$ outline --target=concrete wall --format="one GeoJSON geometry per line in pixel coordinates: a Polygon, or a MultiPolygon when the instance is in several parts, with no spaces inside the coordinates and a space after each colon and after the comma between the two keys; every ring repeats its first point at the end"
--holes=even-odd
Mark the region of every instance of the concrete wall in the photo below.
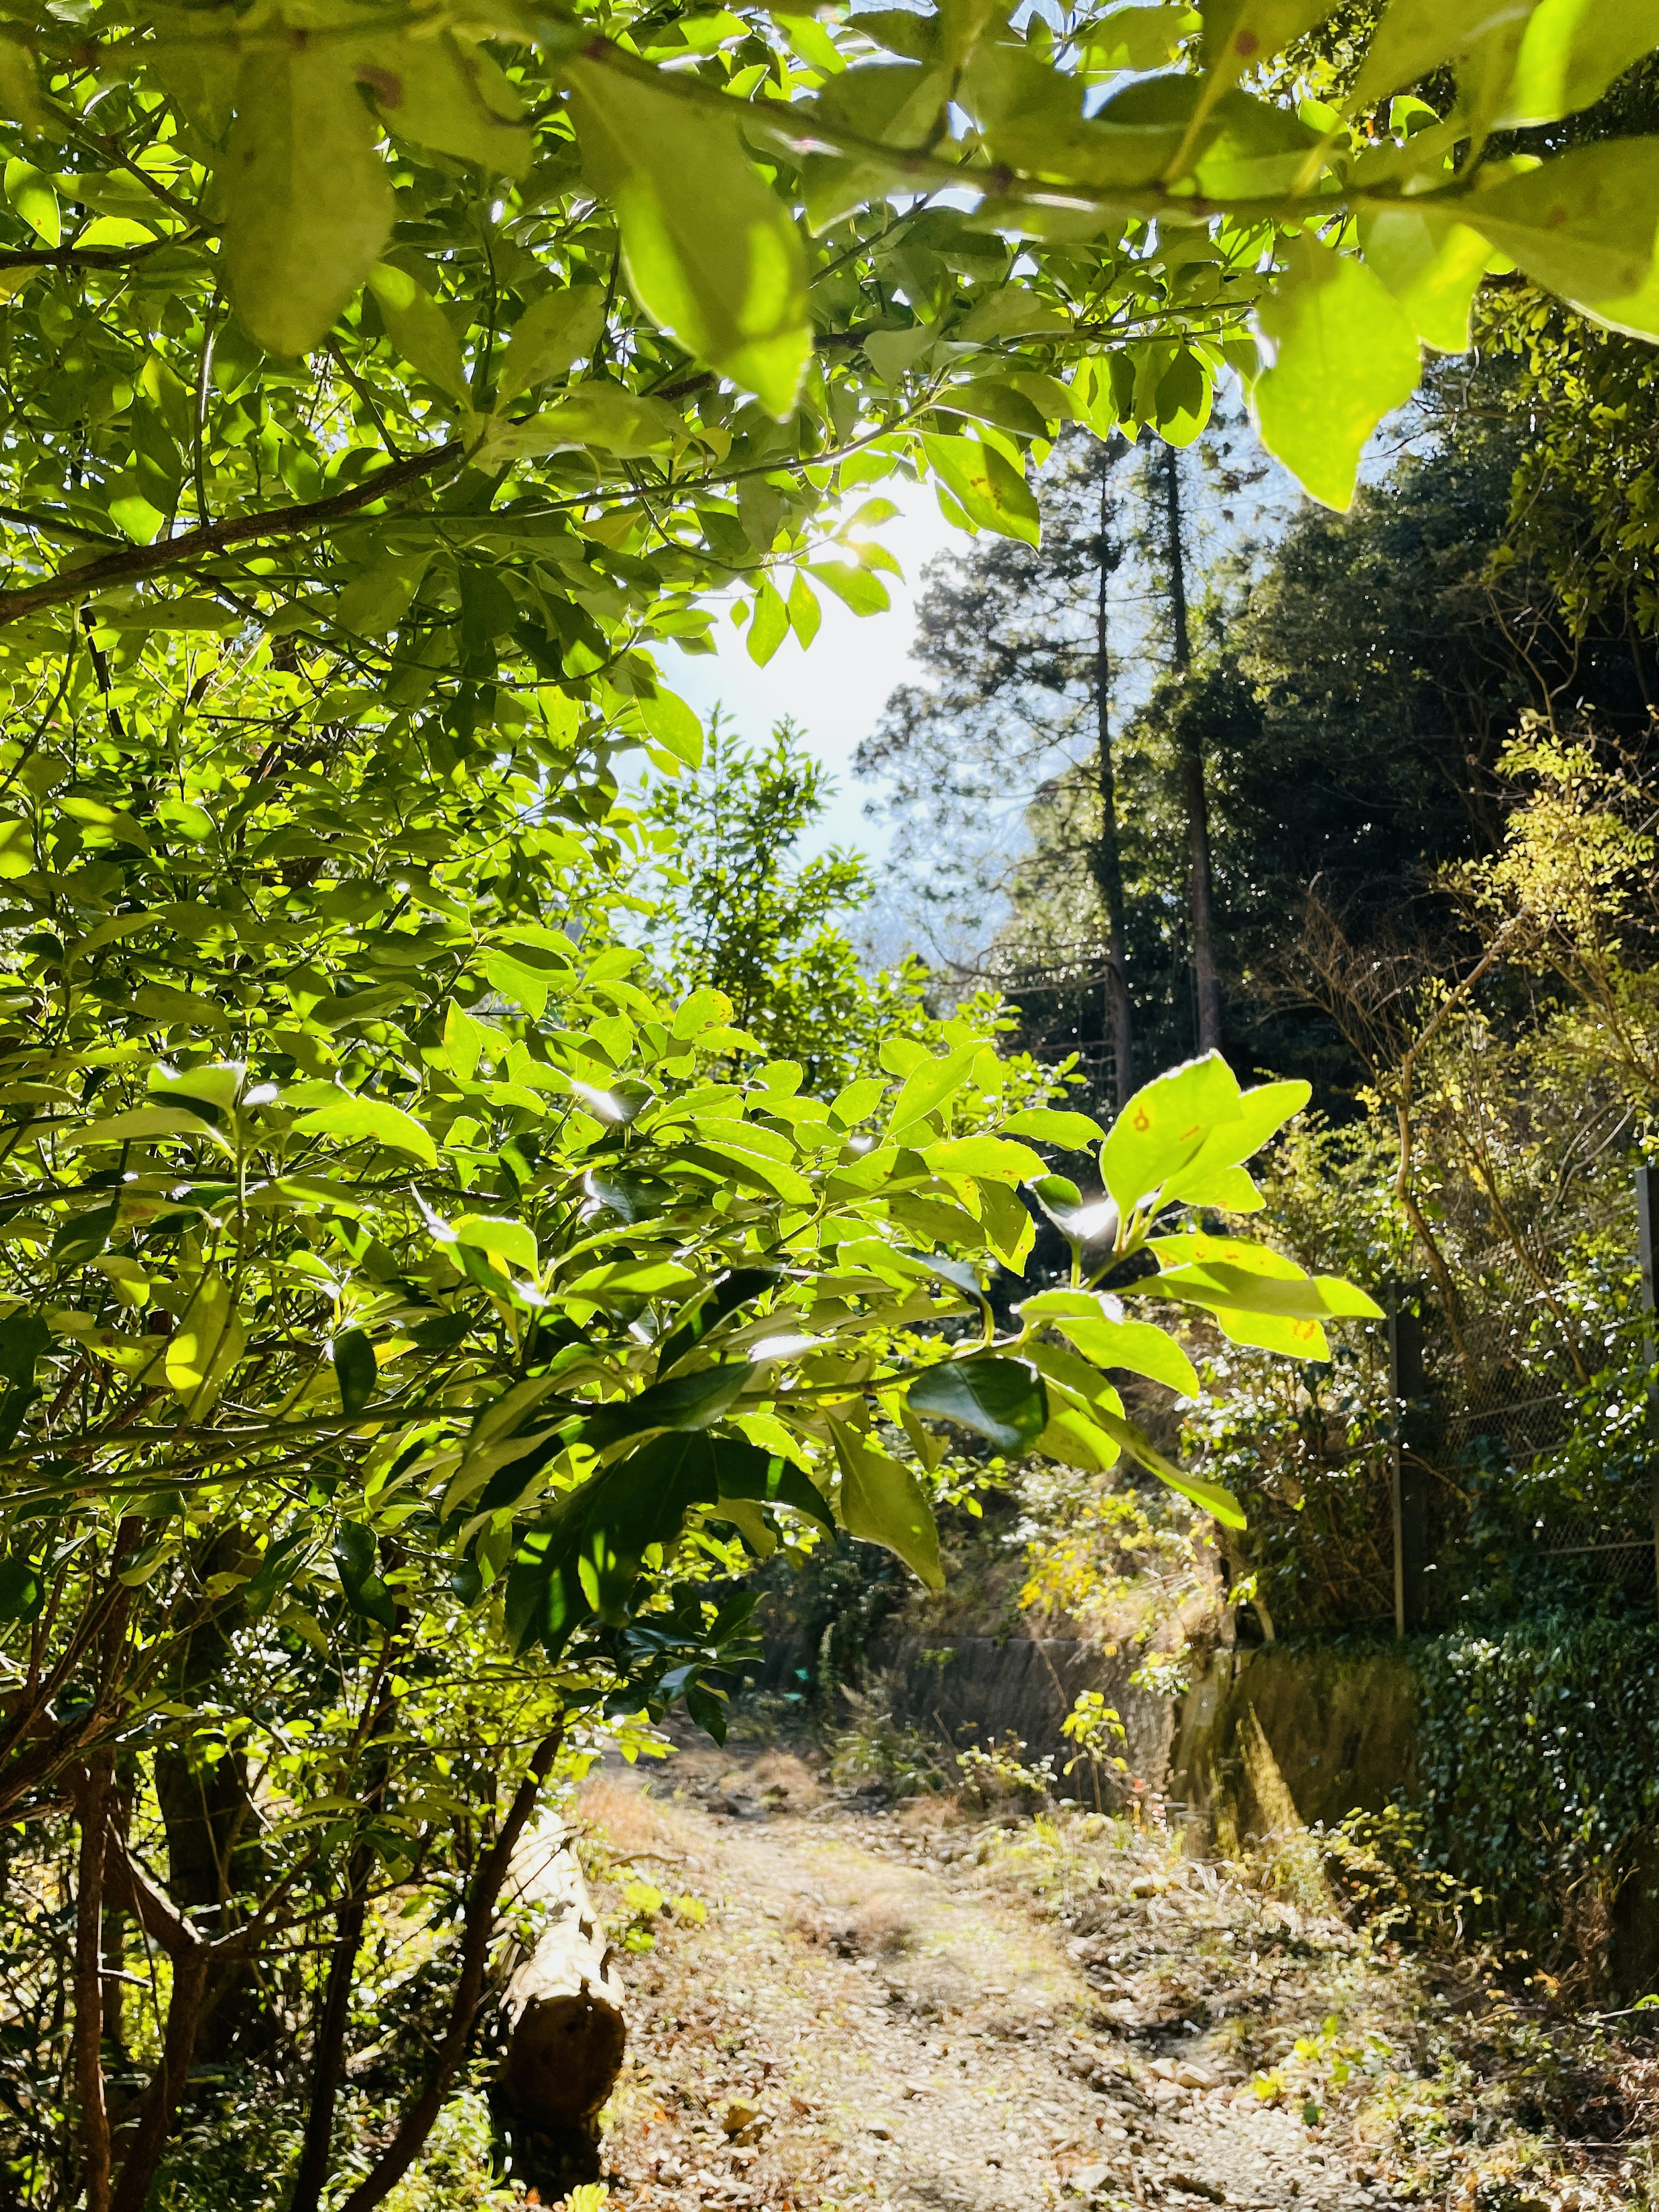
{"type": "Polygon", "coordinates": [[[1416,1684],[1403,1655],[1269,1645],[1217,1655],[1208,1673],[1187,1695],[1173,1751],[1170,1796],[1188,1808],[1191,1847],[1200,1852],[1219,1842],[1269,1832],[1285,1824],[1286,1809],[1269,1774],[1274,1765],[1291,1799],[1290,1817],[1307,1825],[1334,1825],[1352,1809],[1378,1810],[1398,1792],[1413,1795],[1417,1785],[1416,1684]],[[1256,1728],[1273,1754],[1267,1766],[1252,1754],[1256,1728]]]}
{"type": "MultiPolygon", "coordinates": [[[[1028,1763],[1052,1754],[1057,1778],[1073,1753],[1060,1728],[1080,1690],[1097,1690],[1124,1722],[1127,1741],[1120,1748],[1130,1771],[1160,1790],[1167,1778],[1175,1734],[1175,1709],[1171,1701],[1130,1686],[1130,1661],[1107,1657],[1079,1641],[1014,1634],[1006,1638],[959,1636],[933,1643],[915,1636],[878,1641],[871,1655],[871,1667],[888,1674],[896,1686],[895,1718],[939,1735],[957,1749],[993,1745],[1012,1734],[1024,1742],[1028,1763]]],[[[1082,1776],[1061,1788],[1077,1792],[1082,1776]]]]}

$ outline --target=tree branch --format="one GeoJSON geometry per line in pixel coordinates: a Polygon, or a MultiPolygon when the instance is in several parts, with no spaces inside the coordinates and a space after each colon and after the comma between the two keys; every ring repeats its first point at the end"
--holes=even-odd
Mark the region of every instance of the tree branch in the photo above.
{"type": "Polygon", "coordinates": [[[233,517],[143,546],[131,546],[31,586],[0,593],[0,627],[48,607],[82,600],[92,591],[167,573],[236,544],[270,537],[292,538],[359,512],[403,484],[430,476],[462,459],[462,442],[453,439],[444,445],[385,468],[355,487],[320,500],[233,517]]]}
{"type": "Polygon", "coordinates": [[[538,1743],[496,1839],[480,1862],[468,1904],[461,1953],[461,1974],[451,2008],[448,2028],[437,2049],[425,2087],[405,2114],[391,2144],[340,2209],[340,2212],[373,2212],[403,2177],[424,2145],[436,2121],[466,2050],[483,1996],[484,1977],[495,1905],[518,1842],[535,1808],[541,1785],[552,1766],[563,1739],[562,1720],[538,1743]]]}

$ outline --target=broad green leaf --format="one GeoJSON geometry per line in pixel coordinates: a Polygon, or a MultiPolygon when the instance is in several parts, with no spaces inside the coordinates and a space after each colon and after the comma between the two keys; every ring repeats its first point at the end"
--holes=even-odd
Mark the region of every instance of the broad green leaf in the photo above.
{"type": "Polygon", "coordinates": [[[729,123],[669,94],[591,62],[572,67],[574,111],[586,173],[617,210],[629,283],[646,313],[691,354],[749,390],[780,420],[793,410],[811,351],[805,252],[787,205],[767,186],[742,148],[735,112],[729,123]]]}
{"type": "Polygon", "coordinates": [[[584,1419],[576,1433],[595,1450],[652,1430],[702,1431],[720,1419],[736,1404],[748,1376],[748,1363],[740,1359],[709,1366],[655,1383],[626,1401],[601,1407],[584,1419]]]}
{"type": "Polygon", "coordinates": [[[1438,351],[1460,352],[1468,347],[1470,307],[1492,252],[1487,240],[1465,224],[1433,224],[1408,204],[1361,215],[1358,234],[1365,262],[1403,308],[1419,339],[1438,351]]]}
{"type": "Polygon", "coordinates": [[[672,1543],[678,1534],[686,1512],[695,1504],[717,1505],[723,1441],[702,1435],[669,1434],[657,1437],[600,1476],[591,1486],[582,1529],[579,1571],[585,1593],[602,1618],[617,1626],[627,1618],[628,1600],[648,1547],[672,1543]]]}
{"type": "Polygon", "coordinates": [[[1307,1106],[1312,1092],[1305,1081],[1291,1080],[1258,1086],[1237,1097],[1237,1115],[1219,1123],[1202,1143],[1194,1158],[1164,1183],[1164,1199],[1197,1205],[1211,1204],[1249,1211],[1260,1200],[1251,1184],[1243,1192],[1235,1177],[1240,1163],[1252,1156],[1288,1121],[1307,1106]],[[1248,1202],[1242,1207],[1236,1203],[1242,1194],[1248,1202]]]}
{"type": "Polygon", "coordinates": [[[831,1418],[830,1426],[842,1471],[840,1515],[848,1532],[859,1540],[879,1545],[902,1559],[931,1590],[942,1589],[945,1582],[933,1509],[918,1480],[906,1466],[868,1444],[844,1424],[831,1418]]]}
{"type": "Polygon", "coordinates": [[[539,1258],[536,1237],[526,1223],[493,1216],[468,1214],[458,1217],[452,1225],[456,1243],[498,1256],[534,1279],[539,1272],[539,1258]]]}
{"type": "Polygon", "coordinates": [[[833,1540],[836,1526],[823,1496],[799,1467],[778,1454],[769,1455],[752,1443],[727,1437],[714,1438],[720,1499],[722,1506],[731,1499],[788,1507],[816,1521],[833,1540]]]}
{"type": "Polygon", "coordinates": [[[921,441],[929,468],[948,489],[970,521],[994,532],[1037,544],[1041,536],[1041,518],[1037,502],[1021,473],[996,447],[975,440],[927,434],[921,441]]]}
{"type": "Polygon", "coordinates": [[[1460,219],[1474,226],[1539,283],[1572,301],[1620,301],[1642,291],[1653,270],[1659,217],[1659,137],[1623,138],[1576,147],[1547,161],[1540,167],[1451,202],[1460,219]]]}
{"type": "Polygon", "coordinates": [[[1090,1472],[1105,1472],[1114,1466],[1121,1456],[1121,1446],[1089,1417],[1076,1407],[1063,1405],[1051,1407],[1050,1419],[1031,1448],[1036,1455],[1090,1472]]]}
{"type": "Polygon", "coordinates": [[[1029,1447],[1048,1421],[1048,1401],[1042,1378],[1023,1360],[993,1357],[976,1357],[969,1359],[945,1361],[924,1371],[908,1387],[907,1400],[915,1412],[951,1420],[983,1434],[1000,1450],[1019,1452],[1029,1447]]]}
{"type": "Polygon", "coordinates": [[[1340,1316],[1382,1317],[1382,1308],[1363,1291],[1337,1277],[1288,1278],[1265,1275],[1255,1269],[1221,1260],[1166,1270],[1138,1286],[1149,1292],[1173,1297],[1222,1313],[1229,1311],[1313,1320],[1340,1316]]]}
{"type": "Polygon", "coordinates": [[[18,156],[7,161],[4,174],[5,199],[48,248],[58,248],[62,240],[61,210],[52,180],[34,165],[18,156]]]}
{"type": "Polygon", "coordinates": [[[436,1148],[429,1133],[410,1115],[387,1102],[342,1091],[337,1100],[317,1107],[305,1115],[294,1127],[299,1135],[327,1135],[354,1142],[366,1139],[404,1152],[432,1168],[437,1164],[436,1148]]]}
{"type": "Polygon", "coordinates": [[[1041,1292],[1023,1301],[1018,1310],[1023,1322],[1042,1321],[1060,1330],[1095,1367],[1126,1369],[1164,1383],[1188,1397],[1199,1396],[1201,1382],[1188,1356],[1175,1340],[1152,1324],[1127,1321],[1109,1309],[1117,1303],[1090,1291],[1057,1289],[1041,1292]]]}
{"type": "Polygon", "coordinates": [[[817,599],[803,574],[798,571],[792,584],[787,605],[790,625],[803,648],[810,647],[821,623],[822,613],[817,599]]]}
{"type": "Polygon", "coordinates": [[[236,1314],[229,1288],[217,1273],[210,1272],[200,1280],[167,1345],[164,1366],[167,1387],[186,1404],[186,1418],[202,1419],[213,1403],[244,1346],[246,1333],[236,1314]]]}
{"type": "Polygon", "coordinates": [[[1206,118],[1241,77],[1322,21],[1337,3],[1337,0],[1206,0],[1202,9],[1206,76],[1177,150],[1162,173],[1170,182],[1187,174],[1202,145],[1206,118]]]}
{"type": "Polygon", "coordinates": [[[1231,1125],[1241,1121],[1240,1094],[1236,1079],[1222,1055],[1213,1052],[1154,1079],[1127,1101],[1101,1148],[1100,1164],[1103,1180],[1124,1218],[1141,1203],[1180,1177],[1219,1136],[1224,1146],[1231,1125]]]}
{"type": "Polygon", "coordinates": [[[47,1587],[45,1576],[26,1558],[14,1553],[0,1559],[0,1620],[24,1624],[35,1619],[44,1607],[47,1587]]]}
{"type": "Polygon", "coordinates": [[[1135,1422],[1103,1407],[1095,1409],[1099,1425],[1121,1445],[1123,1450],[1172,1488],[1225,1525],[1239,1529],[1248,1526],[1243,1512],[1231,1492],[1190,1475],[1161,1452],[1135,1422]]]}
{"type": "Polygon", "coordinates": [[[482,467],[585,447],[626,459],[666,452],[684,438],[684,425],[671,408],[647,395],[631,392],[620,385],[588,380],[523,422],[497,416],[490,418],[473,457],[482,467]]]}
{"type": "Polygon", "coordinates": [[[423,25],[413,35],[380,37],[352,45],[357,81],[373,95],[388,129],[396,136],[477,164],[489,179],[521,176],[529,165],[535,144],[531,129],[522,120],[523,105],[510,80],[482,46],[448,30],[425,36],[423,25]]]}
{"type": "Polygon", "coordinates": [[[896,1098],[885,1133],[885,1141],[901,1143],[919,1141],[908,1134],[947,1103],[969,1079],[981,1048],[977,1042],[935,1057],[924,1058],[908,1075],[896,1098]]]}
{"type": "Polygon", "coordinates": [[[355,580],[342,592],[337,607],[338,619],[346,629],[362,636],[380,636],[395,629],[404,620],[424,572],[425,562],[414,562],[400,567],[379,568],[355,580]]]}
{"type": "Polygon", "coordinates": [[[1133,6],[1115,7],[1086,24],[1075,34],[1093,68],[1140,71],[1164,68],[1174,58],[1181,41],[1200,29],[1202,19],[1194,9],[1183,6],[1133,6]]]}
{"type": "Polygon", "coordinates": [[[806,573],[826,587],[856,616],[862,617],[886,611],[890,605],[890,596],[880,579],[866,568],[842,562],[815,562],[805,563],[806,573]]]}
{"type": "Polygon", "coordinates": [[[656,1347],[657,1372],[664,1376],[682,1358],[696,1349],[718,1322],[778,1285],[779,1277],[775,1268],[748,1267],[728,1269],[683,1310],[680,1319],[656,1347]]]}
{"type": "Polygon", "coordinates": [[[56,1141],[64,1146],[147,1142],[167,1137],[206,1138],[222,1152],[230,1153],[234,1148],[210,1122],[181,1107],[159,1106],[136,1108],[60,1134],[56,1141]]]}
{"type": "Polygon", "coordinates": [[[442,1043],[452,1069],[464,1084],[471,1081],[487,1047],[494,1057],[500,1041],[493,1032],[452,1000],[446,1010],[442,1043]]]}
{"type": "Polygon", "coordinates": [[[701,766],[704,755],[704,735],[702,722],[687,702],[673,692],[660,688],[650,695],[639,696],[635,704],[652,740],[691,767],[701,766]]]}
{"type": "Polygon", "coordinates": [[[372,1530],[360,1523],[346,1522],[337,1528],[333,1547],[334,1562],[348,1605],[353,1613],[392,1633],[397,1628],[397,1610],[391,1591],[379,1571],[379,1547],[372,1530]]]}
{"type": "Polygon", "coordinates": [[[1001,1132],[1006,1135],[1028,1137],[1079,1152],[1102,1139],[1104,1133],[1094,1118],[1080,1113],[1043,1107],[1019,1109],[1000,1123],[1001,1132]]]}
{"type": "Polygon", "coordinates": [[[452,324],[423,284],[401,266],[380,262],[369,271],[368,282],[388,336],[397,350],[431,383],[465,406],[471,395],[460,343],[452,324]]]}
{"type": "Polygon", "coordinates": [[[1659,0],[1539,0],[1527,21],[1508,88],[1495,121],[1495,128],[1505,130],[1546,124],[1589,106],[1624,72],[1659,45],[1659,0]]]}
{"type": "Polygon", "coordinates": [[[361,1411],[373,1395],[377,1376],[377,1362],[374,1347],[364,1330],[351,1328],[335,1339],[331,1357],[343,1412],[349,1417],[361,1411]]]}
{"type": "Polygon", "coordinates": [[[757,588],[745,639],[749,658],[761,666],[769,662],[790,633],[790,623],[787,606],[769,577],[763,577],[757,588]]]}
{"type": "Polygon", "coordinates": [[[1404,86],[1416,83],[1443,64],[1464,54],[1489,29],[1525,16],[1533,0],[1391,0],[1371,40],[1349,106],[1359,112],[1404,86]]]}
{"type": "Polygon", "coordinates": [[[1251,401],[1262,441],[1317,501],[1341,512],[1352,505],[1361,451],[1380,420],[1411,397],[1419,375],[1418,344],[1411,318],[1364,263],[1337,252],[1305,232],[1288,250],[1286,270],[1257,310],[1261,325],[1274,347],[1274,358],[1252,387],[1251,401]]]}
{"type": "Polygon", "coordinates": [[[290,41],[247,54],[238,82],[238,112],[221,175],[225,196],[223,256],[229,293],[243,325],[260,344],[278,356],[303,355],[319,341],[378,259],[392,221],[392,192],[386,167],[375,146],[376,131],[337,42],[321,40],[304,46],[290,41]]]}
{"type": "Polygon", "coordinates": [[[572,285],[543,294],[526,307],[515,325],[500,366],[495,401],[499,407],[543,382],[565,376],[576,362],[591,355],[605,329],[605,292],[599,285],[572,285]]]}

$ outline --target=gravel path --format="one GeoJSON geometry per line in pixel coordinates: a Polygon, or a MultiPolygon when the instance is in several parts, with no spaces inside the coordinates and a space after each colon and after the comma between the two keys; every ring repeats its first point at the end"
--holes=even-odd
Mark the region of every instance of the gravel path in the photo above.
{"type": "Polygon", "coordinates": [[[627,2208],[882,2206],[892,2212],[1024,2212],[1051,2204],[1306,2207],[1309,2212],[1355,2212],[1387,2200],[1389,2180],[1325,2105],[1318,2057],[1297,2063],[1292,2047],[1338,2008],[1357,2037],[1394,1990],[1345,1928],[1183,1869],[1160,1838],[1116,1855],[1076,1907],[1058,1894],[1079,1873],[1031,1823],[1009,1839],[952,1826],[923,1804],[885,1813],[822,1803],[796,1762],[688,1754],[651,1786],[607,1776],[589,1790],[586,1809],[630,1877],[700,1898],[708,1917],[656,1917],[654,1947],[627,1961],[632,2042],[605,2148],[617,2196],[627,2208]],[[1284,2051],[1292,2057],[1283,2094],[1257,2091],[1261,2063],[1284,2051]]]}

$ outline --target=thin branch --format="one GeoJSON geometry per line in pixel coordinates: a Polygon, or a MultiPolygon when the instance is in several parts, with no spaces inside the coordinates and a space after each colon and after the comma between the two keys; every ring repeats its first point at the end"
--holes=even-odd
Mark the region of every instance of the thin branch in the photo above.
{"type": "Polygon", "coordinates": [[[358,513],[402,485],[433,475],[460,461],[465,451],[460,441],[453,440],[426,453],[392,465],[350,489],[323,499],[230,518],[142,546],[136,545],[35,585],[0,593],[0,627],[48,607],[82,599],[95,590],[168,572],[236,544],[268,538],[297,536],[358,513]]]}

